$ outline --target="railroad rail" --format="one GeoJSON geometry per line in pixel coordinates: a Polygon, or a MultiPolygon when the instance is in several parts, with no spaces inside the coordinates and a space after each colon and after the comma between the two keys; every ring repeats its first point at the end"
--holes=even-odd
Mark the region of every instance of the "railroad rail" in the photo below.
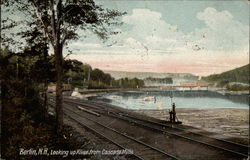
{"type": "Polygon", "coordinates": [[[101,110],[102,110],[104,114],[105,112],[109,115],[120,119],[134,123],[134,124],[160,132],[170,134],[184,139],[202,144],[207,146],[225,151],[240,156],[244,157],[248,157],[248,146],[221,139],[211,137],[207,135],[202,134],[189,131],[185,129],[172,126],[165,124],[160,123],[139,118],[128,114],[128,113],[117,112],[113,112],[112,109],[108,110],[106,106],[110,106],[102,103],[102,104],[95,102],[84,101],[74,100],[74,101],[66,99],[65,102],[72,103],[74,104],[93,108],[100,111],[101,110]],[[176,131],[182,131],[182,133],[177,135],[176,131]],[[216,141],[218,142],[214,143],[216,142],[211,143],[211,140],[216,141]],[[224,144],[219,144],[218,141],[223,142],[224,144]],[[172,130],[172,132],[165,129],[167,128],[172,130]],[[225,148],[225,143],[226,143],[227,144],[225,148]],[[193,137],[195,136],[200,136],[198,137],[193,137]],[[203,138],[203,142],[201,139],[203,138]],[[206,139],[204,139],[205,136],[206,139]],[[74,102],[77,101],[79,102],[74,102]],[[184,133],[185,135],[182,134],[184,133]]]}
{"type": "MultiPolygon", "coordinates": [[[[102,137],[110,142],[123,149],[125,150],[128,149],[118,143],[114,141],[110,138],[106,136],[102,133],[91,127],[82,122],[80,122],[75,118],[74,118],[71,116],[67,115],[67,117],[74,121],[78,124],[88,129],[94,133],[100,136],[101,137],[102,137]]],[[[143,158],[135,154],[131,154],[136,158],[137,158],[141,160],[145,160],[143,158]]]]}
{"type": "MultiPolygon", "coordinates": [[[[244,147],[242,148],[248,149],[249,147],[249,146],[242,144],[230,141],[227,140],[214,137],[212,137],[208,135],[203,134],[195,132],[189,131],[185,129],[173,126],[174,125],[169,125],[157,122],[144,119],[139,118],[135,116],[130,115],[126,113],[120,113],[123,114],[125,116],[138,120],[140,120],[151,123],[156,125],[160,125],[160,126],[174,129],[197,135],[210,138],[215,140],[223,142],[237,146],[244,147]]],[[[87,101],[88,103],[92,103],[100,107],[101,104],[104,109],[103,105],[104,106],[111,106],[113,105],[102,103],[99,102],[99,103],[92,101],[91,102],[87,101]]],[[[116,107],[115,105],[114,107],[116,107]]],[[[85,104],[85,101],[84,102],[85,104]]]]}
{"type": "Polygon", "coordinates": [[[142,160],[150,158],[155,158],[164,160],[169,159],[181,160],[177,157],[160,149],[148,144],[136,139],[133,137],[129,136],[101,123],[92,119],[83,116],[77,112],[73,110],[68,107],[64,107],[64,111],[67,110],[65,113],[68,117],[84,127],[85,127],[110,141],[116,145],[124,149],[126,149],[125,145],[128,145],[128,141],[129,142],[129,146],[133,146],[134,145],[138,152],[137,154],[133,154],[135,157],[142,160]],[[99,128],[95,125],[95,127],[90,127],[90,125],[86,124],[86,120],[89,122],[97,124],[99,128]],[[117,142],[116,142],[109,137],[114,137],[112,136],[116,136],[116,140],[118,139],[121,141],[117,142]],[[84,122],[74,116],[74,114],[84,119],[84,122]],[[106,129],[105,132],[107,134],[102,133],[103,131],[104,133],[103,128],[106,129]],[[124,138],[122,140],[121,136],[122,137],[124,138]]]}

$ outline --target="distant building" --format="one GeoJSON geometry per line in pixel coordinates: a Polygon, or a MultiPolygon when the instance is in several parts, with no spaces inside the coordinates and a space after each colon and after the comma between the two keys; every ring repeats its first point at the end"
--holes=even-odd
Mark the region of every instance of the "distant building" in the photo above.
{"type": "Polygon", "coordinates": [[[207,87],[208,85],[209,84],[198,82],[184,82],[180,83],[180,86],[187,87],[207,87]]]}

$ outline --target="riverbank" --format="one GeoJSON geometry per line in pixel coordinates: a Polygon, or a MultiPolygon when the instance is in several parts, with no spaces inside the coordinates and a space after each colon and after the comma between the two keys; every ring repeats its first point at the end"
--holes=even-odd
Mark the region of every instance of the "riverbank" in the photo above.
{"type": "MultiPolygon", "coordinates": [[[[79,92],[83,94],[95,93],[108,92],[128,91],[164,91],[164,90],[168,91],[172,91],[173,89],[168,86],[169,87],[151,87],[133,88],[120,88],[102,89],[79,89],[79,92]]],[[[238,95],[249,94],[249,90],[241,91],[230,91],[223,88],[217,88],[211,87],[206,90],[202,89],[182,90],[177,89],[173,91],[208,91],[215,92],[219,93],[223,95],[229,94],[230,95],[238,95]]]]}
{"type": "MultiPolygon", "coordinates": [[[[141,88],[119,88],[101,89],[78,89],[79,95],[80,93],[83,97],[81,98],[85,98],[92,97],[93,93],[95,95],[93,96],[98,96],[98,94],[103,93],[120,92],[130,91],[139,92],[143,91],[147,92],[156,91],[173,91],[173,90],[172,88],[154,87],[143,87],[141,88]]],[[[248,95],[249,93],[249,91],[248,90],[244,91],[229,91],[222,88],[217,88],[211,87],[213,88],[208,88],[208,90],[201,90],[197,89],[187,90],[174,90],[175,91],[189,92],[192,91],[205,91],[214,92],[218,93],[222,95],[228,95],[232,96],[237,95],[248,95]]],[[[68,90],[63,92],[63,95],[67,96],[71,96],[74,91],[72,90],[68,90]]],[[[50,92],[50,93],[55,94],[55,90],[54,92],[50,92]]]]}
{"type": "MultiPolygon", "coordinates": [[[[186,125],[205,130],[205,131],[212,132],[211,136],[217,137],[244,143],[248,145],[249,129],[249,109],[190,109],[178,108],[177,111],[177,116],[180,121],[182,121],[183,125],[186,125]]],[[[168,110],[134,110],[134,112],[147,115],[148,116],[163,120],[169,119],[169,115],[168,110]]]]}
{"type": "Polygon", "coordinates": [[[221,90],[215,92],[222,94],[223,95],[245,95],[249,94],[249,91],[248,90],[244,91],[234,91],[224,90],[220,91],[221,90]]]}

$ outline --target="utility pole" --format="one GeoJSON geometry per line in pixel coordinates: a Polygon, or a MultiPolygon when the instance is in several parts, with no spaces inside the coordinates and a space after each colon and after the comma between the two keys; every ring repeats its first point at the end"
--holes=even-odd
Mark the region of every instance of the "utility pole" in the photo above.
{"type": "Polygon", "coordinates": [[[88,78],[88,84],[90,80],[90,69],[89,67],[88,78]]]}

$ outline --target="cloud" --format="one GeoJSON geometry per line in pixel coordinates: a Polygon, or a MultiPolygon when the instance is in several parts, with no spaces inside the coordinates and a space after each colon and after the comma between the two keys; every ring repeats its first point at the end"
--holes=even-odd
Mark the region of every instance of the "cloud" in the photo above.
{"type": "Polygon", "coordinates": [[[124,16],[122,20],[124,24],[130,26],[130,29],[122,32],[122,34],[115,36],[116,40],[114,41],[119,41],[129,47],[133,46],[133,48],[137,47],[138,49],[142,48],[141,51],[144,52],[148,52],[151,54],[157,53],[157,50],[164,50],[168,51],[169,50],[173,51],[175,47],[176,48],[183,47],[184,42],[181,38],[185,36],[182,32],[178,31],[178,26],[170,24],[163,20],[162,19],[162,14],[159,12],[153,11],[149,9],[133,9],[132,14],[124,16]]]}
{"type": "Polygon", "coordinates": [[[209,7],[200,12],[198,12],[196,16],[197,20],[204,21],[205,27],[201,28],[196,28],[191,32],[186,34],[180,30],[179,30],[177,25],[168,23],[167,21],[162,19],[163,15],[159,12],[153,11],[149,9],[133,9],[131,14],[123,17],[124,26],[120,28],[115,29],[121,33],[110,38],[110,45],[104,45],[99,41],[93,38],[93,36],[88,36],[87,43],[86,44],[77,42],[74,42],[72,46],[81,50],[88,50],[88,54],[93,49],[93,53],[115,53],[117,50],[117,54],[124,52],[124,54],[138,54],[143,56],[149,54],[167,54],[178,53],[197,54],[203,51],[219,51],[223,52],[234,51],[239,51],[239,52],[248,50],[249,34],[249,26],[245,25],[234,19],[233,15],[228,11],[218,11],[215,9],[209,7]]]}
{"type": "Polygon", "coordinates": [[[95,43],[88,43],[74,42],[76,43],[72,43],[71,46],[84,49],[85,48],[100,48],[103,46],[101,44],[95,43]]]}
{"type": "Polygon", "coordinates": [[[157,49],[176,50],[176,52],[181,51],[176,48],[181,48],[182,53],[184,51],[191,53],[198,50],[215,51],[232,51],[230,50],[238,51],[247,50],[249,45],[249,26],[245,25],[234,19],[233,15],[227,10],[221,11],[208,7],[204,11],[197,13],[197,19],[204,22],[206,26],[204,28],[196,29],[194,27],[194,31],[188,34],[185,34],[179,30],[177,25],[172,25],[161,19],[162,17],[161,13],[149,10],[150,9],[134,9],[132,15],[125,16],[123,19],[124,22],[129,24],[134,27],[129,31],[126,34],[142,42],[146,45],[153,51],[157,49]],[[199,46],[197,47],[194,50],[194,46],[199,46]]]}
{"type": "Polygon", "coordinates": [[[248,63],[248,59],[249,53],[247,53],[249,44],[248,45],[249,26],[245,25],[234,19],[233,15],[228,11],[219,11],[213,8],[207,8],[202,11],[197,13],[196,18],[200,21],[204,22],[204,27],[200,28],[195,28],[189,33],[185,33],[180,30],[177,25],[168,23],[167,20],[163,20],[161,13],[147,9],[134,9],[131,14],[123,17],[124,26],[116,29],[120,34],[112,36],[110,40],[112,45],[105,45],[88,35],[87,43],[81,42],[74,42],[72,46],[79,49],[84,55],[76,55],[76,57],[83,57],[82,60],[96,67],[108,70],[141,71],[164,72],[191,72],[205,75],[212,72],[216,73],[228,70],[248,63]]]}
{"type": "Polygon", "coordinates": [[[231,23],[233,16],[229,13],[231,12],[225,11],[218,12],[216,9],[212,8],[207,8],[202,12],[197,13],[197,17],[199,20],[203,20],[209,28],[216,30],[218,28],[216,27],[221,27],[221,25],[219,24],[231,23]]]}
{"type": "Polygon", "coordinates": [[[134,9],[131,15],[124,16],[122,20],[124,23],[131,26],[131,29],[124,32],[119,36],[117,40],[121,39],[134,40],[133,48],[137,47],[141,49],[141,44],[145,45],[148,49],[149,53],[153,54],[158,52],[156,50],[161,50],[172,51],[167,53],[181,53],[185,52],[191,54],[197,54],[197,52],[202,50],[207,51],[220,51],[225,52],[233,50],[234,51],[244,51],[248,49],[249,36],[249,26],[245,25],[234,19],[233,15],[228,11],[218,11],[213,8],[207,8],[202,11],[197,13],[197,19],[204,22],[205,27],[201,28],[194,28],[193,32],[186,34],[179,30],[177,25],[170,24],[162,19],[162,14],[158,12],[147,9],[134,9]]]}
{"type": "Polygon", "coordinates": [[[201,29],[197,29],[193,32],[192,33],[192,39],[198,44],[196,45],[202,46],[208,50],[217,50],[221,51],[238,50],[238,51],[247,50],[249,45],[249,26],[245,25],[234,19],[233,15],[228,11],[217,11],[216,9],[212,8],[206,8],[204,11],[197,13],[197,19],[201,20],[202,21],[206,24],[206,27],[201,29]]]}

